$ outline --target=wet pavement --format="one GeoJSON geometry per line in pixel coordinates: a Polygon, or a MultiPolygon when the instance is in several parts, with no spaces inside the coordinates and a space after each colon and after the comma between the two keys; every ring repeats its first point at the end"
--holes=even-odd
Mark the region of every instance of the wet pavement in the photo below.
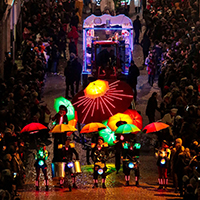
{"type": "MultiPolygon", "coordinates": [[[[36,175],[34,167],[34,159],[33,155],[34,149],[30,149],[31,152],[28,159],[29,164],[26,169],[26,183],[24,187],[20,192],[20,198],[23,200],[57,200],[68,199],[79,200],[83,199],[88,200],[98,199],[113,200],[131,199],[140,200],[149,199],[162,200],[166,199],[170,200],[175,199],[180,199],[177,194],[173,193],[172,183],[170,182],[168,190],[157,190],[157,176],[158,178],[156,162],[152,148],[155,141],[155,136],[150,136],[150,140],[148,140],[149,137],[141,133],[138,137],[142,145],[142,150],[140,158],[140,172],[141,174],[139,187],[134,186],[134,172],[131,172],[131,179],[129,188],[124,186],[125,182],[122,168],[117,175],[114,166],[114,159],[108,160],[108,173],[106,181],[106,189],[101,188],[100,179],[99,180],[99,188],[95,189],[92,189],[93,182],[92,181],[92,165],[90,166],[86,165],[86,152],[79,143],[76,143],[76,149],[79,153],[80,161],[83,173],[77,176],[77,181],[78,189],[74,189],[70,193],[68,188],[60,189],[58,186],[58,180],[52,180],[51,171],[51,163],[53,156],[53,142],[51,137],[46,143],[47,145],[47,150],[51,153],[47,162],[48,167],[49,187],[49,191],[45,193],[45,189],[43,181],[43,175],[41,171],[40,180],[40,191],[36,193],[34,184],[36,175]]],[[[43,101],[46,102],[51,111],[52,117],[56,113],[53,107],[55,97],[65,96],[65,79],[63,75],[63,71],[67,61],[62,58],[59,67],[60,76],[54,76],[49,73],[46,77],[46,81],[43,93],[43,101]]],[[[154,84],[151,88],[147,81],[147,73],[145,68],[140,71],[140,76],[138,79],[138,93],[136,109],[140,111],[144,121],[145,126],[148,122],[147,118],[145,115],[146,106],[148,99],[155,90],[159,95],[160,92],[156,82],[154,84]]],[[[141,67],[143,62],[143,57],[141,45],[135,45],[133,55],[136,66],[141,67]]],[[[79,53],[79,59],[82,60],[82,37],[80,33],[78,45],[79,53]]],[[[159,114],[157,113],[155,118],[159,119],[159,114]]],[[[132,19],[134,19],[136,15],[133,15],[132,19]]],[[[144,26],[143,31],[144,33],[144,26]]]]}

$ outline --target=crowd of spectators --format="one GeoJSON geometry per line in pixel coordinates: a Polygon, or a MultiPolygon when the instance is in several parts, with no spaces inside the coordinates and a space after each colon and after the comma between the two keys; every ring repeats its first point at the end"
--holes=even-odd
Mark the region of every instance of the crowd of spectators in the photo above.
{"type": "Polygon", "coordinates": [[[144,52],[144,57],[149,77],[149,84],[153,86],[155,77],[158,77],[158,85],[161,89],[162,99],[161,106],[157,105],[157,93],[153,94],[149,102],[154,102],[150,108],[149,106],[146,113],[151,121],[155,121],[155,110],[157,109],[161,115],[161,121],[170,125],[170,128],[157,135],[160,142],[165,138],[171,146],[172,151],[171,164],[171,173],[173,176],[175,191],[179,188],[179,193],[187,199],[189,195],[197,195],[197,185],[199,174],[200,133],[200,64],[199,60],[200,54],[200,22],[198,16],[198,5],[196,1],[191,1],[185,0],[180,2],[176,1],[163,1],[151,2],[149,9],[144,11],[144,17],[147,27],[144,38],[147,42],[142,45],[145,52],[149,50],[148,57],[144,52]],[[151,49],[149,43],[149,38],[153,41],[153,46],[151,49]],[[185,192],[183,195],[183,184],[185,188],[185,192]],[[150,116],[153,111],[154,115],[150,116]]]}
{"type": "Polygon", "coordinates": [[[21,53],[22,65],[13,64],[10,52],[5,53],[6,59],[4,65],[4,79],[0,79],[0,166],[0,191],[1,199],[7,199],[16,196],[18,188],[22,187],[25,176],[25,172],[27,153],[27,148],[31,142],[28,135],[20,132],[24,126],[32,122],[39,122],[48,126],[51,116],[51,114],[46,104],[41,102],[42,90],[45,83],[46,74],[57,74],[57,69],[60,59],[66,59],[66,46],[67,38],[70,40],[69,45],[70,53],[77,55],[77,40],[78,34],[77,30],[80,19],[78,13],[79,9],[74,9],[75,1],[49,1],[49,6],[45,0],[31,0],[25,1],[22,9],[23,25],[23,41],[21,47],[21,53]],[[72,28],[73,33],[70,32],[72,28]]]}

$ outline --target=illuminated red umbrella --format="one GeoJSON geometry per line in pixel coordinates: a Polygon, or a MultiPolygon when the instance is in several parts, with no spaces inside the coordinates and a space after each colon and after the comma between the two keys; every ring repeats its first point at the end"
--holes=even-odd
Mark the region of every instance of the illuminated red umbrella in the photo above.
{"type": "Polygon", "coordinates": [[[136,110],[128,109],[124,112],[124,114],[128,114],[132,119],[133,120],[133,124],[139,128],[140,129],[144,128],[143,127],[143,121],[142,117],[136,110]]]}
{"type": "Polygon", "coordinates": [[[108,119],[111,116],[117,113],[123,113],[130,105],[133,98],[133,93],[132,89],[128,84],[124,82],[119,80],[111,83],[109,83],[106,81],[101,80],[100,82],[98,79],[98,82],[94,82],[90,83],[86,89],[81,91],[73,98],[72,103],[76,110],[78,114],[78,121],[81,123],[86,124],[92,122],[101,122],[108,119]],[[102,88],[100,85],[102,81],[102,88]]]}
{"type": "Polygon", "coordinates": [[[27,125],[20,131],[20,133],[27,132],[36,132],[40,130],[47,129],[47,127],[40,123],[31,123],[27,125]]]}
{"type": "Polygon", "coordinates": [[[144,127],[143,131],[146,130],[146,133],[150,133],[159,131],[165,129],[169,127],[170,126],[166,124],[161,122],[154,122],[152,123],[151,123],[144,127]]]}

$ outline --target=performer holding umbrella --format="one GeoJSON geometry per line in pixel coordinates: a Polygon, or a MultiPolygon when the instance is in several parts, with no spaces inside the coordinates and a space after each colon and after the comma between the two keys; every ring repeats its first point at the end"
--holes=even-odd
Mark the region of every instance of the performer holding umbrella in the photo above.
{"type": "Polygon", "coordinates": [[[45,181],[46,191],[48,191],[48,184],[47,167],[46,161],[48,158],[48,150],[47,152],[46,147],[44,143],[41,143],[38,147],[37,154],[36,152],[35,157],[36,163],[35,161],[36,175],[36,181],[35,186],[36,184],[36,190],[39,191],[39,183],[40,169],[42,169],[43,175],[44,173],[45,181]]]}
{"type": "Polygon", "coordinates": [[[106,143],[104,143],[104,141],[103,137],[98,137],[98,141],[97,144],[92,143],[92,158],[94,162],[94,172],[93,177],[94,183],[93,188],[97,188],[98,186],[98,175],[101,175],[102,179],[102,188],[106,188],[105,183],[106,178],[106,174],[105,173],[107,168],[106,165],[106,161],[108,157],[108,152],[107,147],[108,149],[108,144],[106,143]]]}
{"type": "Polygon", "coordinates": [[[159,176],[158,180],[159,184],[159,188],[157,189],[162,189],[164,185],[165,189],[166,188],[168,183],[167,172],[168,165],[170,157],[171,152],[169,148],[168,144],[166,140],[163,140],[162,143],[162,145],[160,149],[157,150],[159,151],[155,153],[155,156],[158,158],[157,163],[159,176]]]}
{"type": "Polygon", "coordinates": [[[125,174],[125,178],[126,182],[125,186],[129,186],[130,176],[130,172],[132,169],[135,170],[135,176],[136,186],[140,185],[139,184],[139,177],[140,173],[139,172],[139,158],[140,148],[142,146],[138,143],[136,143],[134,139],[130,139],[130,142],[127,141],[123,143],[123,157],[122,155],[123,163],[123,173],[125,174]]]}
{"type": "MultiPolygon", "coordinates": [[[[72,162],[73,158],[73,153],[76,157],[76,160],[79,160],[79,156],[77,152],[74,147],[75,147],[74,143],[70,143],[71,139],[69,138],[67,138],[66,142],[65,140],[65,145],[62,149],[63,162],[66,162],[65,169],[65,176],[68,176],[68,179],[72,177],[73,187],[73,188],[77,189],[77,187],[75,181],[75,175],[71,173],[70,169],[71,169],[72,166],[73,168],[74,163],[72,162]]],[[[63,187],[64,183],[64,179],[62,177],[60,180],[60,187],[63,187]]],[[[69,186],[69,190],[71,191],[71,186],[68,182],[69,186]]],[[[69,183],[69,180],[68,181],[69,183]]]]}

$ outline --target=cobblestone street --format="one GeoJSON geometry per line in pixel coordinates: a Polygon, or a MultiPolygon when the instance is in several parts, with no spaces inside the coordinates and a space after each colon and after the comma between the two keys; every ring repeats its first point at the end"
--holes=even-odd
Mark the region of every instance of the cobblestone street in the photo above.
{"type": "MultiPolygon", "coordinates": [[[[116,174],[114,166],[114,160],[110,160],[108,163],[109,173],[106,180],[106,190],[100,187],[96,189],[92,189],[93,182],[92,181],[92,166],[86,166],[86,152],[83,150],[81,145],[77,143],[76,148],[79,154],[81,164],[83,173],[77,177],[77,183],[78,189],[68,193],[68,188],[60,189],[57,181],[51,179],[51,163],[53,156],[53,145],[51,137],[47,145],[47,149],[50,153],[50,156],[47,162],[48,164],[48,173],[50,188],[48,192],[45,192],[45,188],[43,182],[43,175],[41,172],[40,183],[40,191],[36,193],[34,183],[36,175],[34,167],[34,159],[32,154],[29,154],[29,164],[26,169],[26,184],[24,189],[20,193],[20,198],[23,200],[59,200],[64,199],[83,200],[81,199],[90,200],[97,199],[101,200],[105,199],[106,200],[144,200],[149,199],[156,200],[169,199],[167,200],[181,199],[177,194],[173,193],[172,182],[170,181],[168,190],[157,190],[157,180],[158,176],[156,162],[152,148],[149,146],[142,145],[142,150],[140,158],[140,171],[141,175],[139,188],[135,186],[133,171],[131,175],[130,187],[125,187],[124,175],[121,167],[119,174],[116,174]]],[[[147,81],[147,75],[146,68],[142,69],[143,58],[142,47],[139,45],[135,45],[134,50],[133,57],[136,64],[141,69],[137,87],[138,93],[136,109],[140,111],[143,118],[143,122],[144,126],[149,122],[145,114],[146,105],[148,100],[152,93],[156,91],[160,95],[160,91],[157,85],[157,80],[151,88],[147,81]]],[[[65,96],[65,78],[63,75],[63,71],[67,61],[65,60],[61,60],[59,67],[60,76],[47,75],[43,95],[43,101],[46,102],[51,111],[52,117],[56,113],[53,107],[55,97],[65,96]]],[[[79,34],[78,50],[79,54],[79,59],[82,60],[82,35],[79,34]]],[[[147,137],[143,135],[138,135],[139,139],[147,137]]],[[[148,136],[151,138],[150,143],[152,143],[154,136],[148,136]]],[[[159,113],[156,113],[156,119],[159,119],[159,113]]],[[[133,15],[132,19],[133,21],[137,15],[133,15]]],[[[143,27],[143,33],[139,36],[142,37],[144,32],[144,25],[143,27]]],[[[100,178],[99,180],[99,187],[100,185],[100,178]]]]}

